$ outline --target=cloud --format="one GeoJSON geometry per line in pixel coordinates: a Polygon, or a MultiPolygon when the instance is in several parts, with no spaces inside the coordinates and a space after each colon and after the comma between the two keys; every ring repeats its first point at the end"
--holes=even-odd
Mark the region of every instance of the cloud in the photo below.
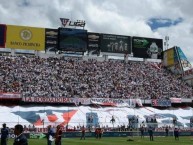
{"type": "Polygon", "coordinates": [[[193,16],[192,18],[193,8],[192,10],[193,0],[185,0],[168,0],[170,1],[162,0],[139,0],[135,1],[131,0],[73,0],[16,0],[1,0],[0,7],[0,23],[31,26],[40,27],[53,28],[57,28],[61,26],[59,18],[61,17],[73,19],[74,20],[81,19],[86,21],[86,30],[94,32],[101,32],[105,33],[126,35],[133,36],[143,36],[147,37],[164,38],[167,34],[170,38],[169,43],[171,47],[174,45],[180,46],[189,59],[192,61],[192,54],[193,40],[192,42],[193,34],[193,16]],[[150,24],[155,23],[150,20],[154,18],[159,25],[167,23],[171,25],[164,27],[157,27],[153,29],[150,24]]]}

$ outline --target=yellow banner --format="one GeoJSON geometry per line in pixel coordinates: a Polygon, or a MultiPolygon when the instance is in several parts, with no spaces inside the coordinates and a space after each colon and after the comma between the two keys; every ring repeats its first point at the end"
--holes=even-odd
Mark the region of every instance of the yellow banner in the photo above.
{"type": "Polygon", "coordinates": [[[44,51],[45,49],[45,29],[43,28],[37,28],[33,27],[21,26],[7,25],[6,45],[7,48],[19,49],[34,50],[44,51]]]}
{"type": "Polygon", "coordinates": [[[167,50],[167,66],[171,66],[174,65],[174,48],[167,50]]]}

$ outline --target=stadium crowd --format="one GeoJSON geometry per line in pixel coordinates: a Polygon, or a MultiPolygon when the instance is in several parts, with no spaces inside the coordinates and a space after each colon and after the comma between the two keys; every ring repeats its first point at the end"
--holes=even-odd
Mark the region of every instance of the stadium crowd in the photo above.
{"type": "Polygon", "coordinates": [[[28,97],[44,96],[51,97],[69,97],[92,98],[137,98],[148,99],[176,97],[183,98],[188,98],[192,97],[192,88],[188,86],[185,82],[178,78],[165,68],[159,68],[158,64],[150,62],[138,62],[130,61],[127,63],[119,61],[110,61],[98,62],[95,60],[84,61],[75,59],[53,58],[41,58],[33,56],[28,57],[26,56],[15,56],[17,57],[0,56],[0,92],[20,92],[23,96],[28,97]]]}

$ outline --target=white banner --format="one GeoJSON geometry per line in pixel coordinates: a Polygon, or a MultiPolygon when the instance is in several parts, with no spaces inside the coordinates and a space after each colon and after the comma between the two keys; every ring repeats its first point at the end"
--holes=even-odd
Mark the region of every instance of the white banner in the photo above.
{"type": "Polygon", "coordinates": [[[19,93],[0,93],[0,99],[21,99],[21,94],[19,93]]]}
{"type": "Polygon", "coordinates": [[[172,104],[173,103],[182,103],[182,98],[170,98],[172,104]]]}
{"type": "MultiPolygon", "coordinates": [[[[110,106],[125,107],[135,107],[136,105],[136,99],[119,99],[103,98],[91,98],[91,102],[92,104],[96,104],[106,106],[110,106]]],[[[142,101],[137,101],[140,102],[142,101]]],[[[138,100],[140,100],[139,98],[138,100]]]]}
{"type": "Polygon", "coordinates": [[[77,105],[84,105],[95,104],[105,106],[129,107],[136,107],[136,104],[138,104],[138,106],[143,106],[142,103],[141,99],[121,99],[103,98],[71,98],[57,97],[59,98],[53,97],[24,97],[23,96],[22,101],[27,102],[48,103],[73,103],[77,105]]]}
{"type": "Polygon", "coordinates": [[[170,108],[168,109],[161,110],[151,107],[132,108],[124,107],[121,108],[117,107],[112,107],[94,108],[86,106],[73,107],[65,106],[66,107],[58,106],[55,107],[51,106],[27,106],[23,107],[19,106],[10,107],[4,106],[0,106],[1,111],[0,116],[0,123],[6,123],[8,127],[14,127],[17,123],[28,126],[29,128],[29,124],[32,128],[33,125],[38,128],[45,128],[49,125],[56,126],[60,124],[64,126],[68,125],[72,129],[76,126],[82,125],[86,126],[90,125],[87,117],[91,114],[93,114],[93,121],[92,125],[94,126],[99,124],[102,126],[116,127],[124,124],[128,124],[128,117],[133,116],[138,117],[139,125],[143,122],[146,122],[146,117],[156,117],[158,124],[165,126],[165,122],[171,123],[172,126],[172,119],[174,116],[178,119],[176,120],[185,127],[188,127],[190,124],[190,119],[192,116],[192,107],[184,108],[175,108],[174,110],[170,108]],[[111,121],[113,115],[115,119],[114,125],[111,121]]]}

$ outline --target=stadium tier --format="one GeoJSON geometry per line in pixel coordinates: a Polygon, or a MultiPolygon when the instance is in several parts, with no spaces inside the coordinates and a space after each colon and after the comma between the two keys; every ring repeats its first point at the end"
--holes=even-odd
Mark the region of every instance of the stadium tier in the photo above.
{"type": "Polygon", "coordinates": [[[192,87],[189,86],[182,80],[158,63],[148,62],[138,62],[130,61],[127,63],[121,61],[111,60],[101,62],[94,60],[88,60],[88,61],[72,59],[56,58],[43,58],[32,56],[17,56],[13,57],[9,56],[0,56],[0,92],[17,93],[21,93],[23,97],[54,97],[77,98],[110,98],[133,99],[137,98],[144,99],[157,99],[180,98],[192,98],[192,87]]]}

